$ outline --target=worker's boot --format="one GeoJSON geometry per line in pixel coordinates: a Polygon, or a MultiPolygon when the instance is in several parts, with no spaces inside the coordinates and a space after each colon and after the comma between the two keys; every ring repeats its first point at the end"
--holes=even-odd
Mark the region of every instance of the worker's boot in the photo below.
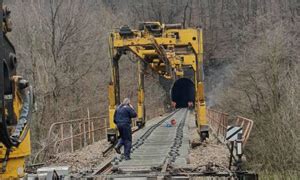
{"type": "Polygon", "coordinates": [[[121,145],[122,144],[118,143],[117,144],[114,148],[117,153],[120,154],[121,154],[121,149],[120,151],[121,145]]]}

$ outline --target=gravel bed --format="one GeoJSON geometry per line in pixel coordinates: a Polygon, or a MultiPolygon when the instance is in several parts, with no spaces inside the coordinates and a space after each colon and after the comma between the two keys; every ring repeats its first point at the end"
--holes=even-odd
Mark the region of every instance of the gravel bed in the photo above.
{"type": "MultiPolygon", "coordinates": [[[[210,133],[210,138],[205,142],[198,146],[190,149],[189,159],[191,167],[192,166],[200,166],[205,165],[209,163],[213,163],[222,166],[228,167],[229,159],[229,151],[226,146],[226,145],[219,143],[215,137],[211,134],[210,133]]],[[[194,114],[191,114],[189,119],[190,121],[189,122],[190,142],[199,142],[200,137],[197,131],[197,128],[195,124],[195,118],[193,118],[194,114]]]]}
{"type": "Polygon", "coordinates": [[[99,141],[87,146],[84,148],[80,150],[75,151],[74,153],[68,152],[59,153],[52,159],[47,162],[48,167],[49,166],[70,166],[72,174],[73,173],[91,169],[107,159],[112,157],[114,154],[114,152],[110,152],[106,157],[103,157],[102,152],[103,151],[110,145],[105,138],[104,140],[103,140],[99,141]]]}

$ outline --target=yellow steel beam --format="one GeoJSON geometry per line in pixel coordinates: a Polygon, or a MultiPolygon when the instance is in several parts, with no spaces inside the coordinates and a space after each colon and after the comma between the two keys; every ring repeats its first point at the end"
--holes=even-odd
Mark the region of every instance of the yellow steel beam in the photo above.
{"type": "Polygon", "coordinates": [[[153,45],[153,39],[155,39],[156,40],[158,44],[165,45],[172,45],[176,44],[176,39],[174,38],[142,38],[139,38],[135,39],[115,39],[113,44],[115,48],[121,47],[132,46],[142,46],[153,45]]]}
{"type": "MultiPolygon", "coordinates": [[[[202,30],[197,28],[176,29],[165,29],[166,26],[156,22],[147,22],[160,26],[161,33],[158,31],[152,32],[148,29],[138,30],[133,30],[127,35],[121,35],[120,31],[113,32],[111,35],[111,52],[124,52],[129,51],[136,55],[139,59],[138,63],[142,62],[147,63],[149,68],[150,68],[156,73],[166,78],[170,79],[174,75],[178,77],[185,76],[183,68],[188,67],[192,67],[195,73],[195,78],[194,78],[196,94],[195,107],[199,128],[207,125],[205,109],[205,103],[203,83],[203,71],[202,67],[203,63],[203,39],[202,30]]],[[[142,119],[144,104],[144,89],[138,88],[138,117],[142,119]]],[[[111,119],[114,115],[110,112],[111,119]]],[[[112,109],[111,104],[109,109],[112,109]]]]}

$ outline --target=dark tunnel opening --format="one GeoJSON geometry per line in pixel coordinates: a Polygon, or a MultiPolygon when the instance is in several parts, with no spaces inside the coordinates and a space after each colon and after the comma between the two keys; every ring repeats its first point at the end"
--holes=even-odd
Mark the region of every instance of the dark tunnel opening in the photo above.
{"type": "Polygon", "coordinates": [[[171,97],[172,101],[176,103],[176,108],[184,108],[189,106],[189,102],[192,102],[194,105],[195,97],[195,86],[193,82],[190,79],[186,78],[181,78],[177,80],[176,80],[172,87],[171,92],[171,97]]]}

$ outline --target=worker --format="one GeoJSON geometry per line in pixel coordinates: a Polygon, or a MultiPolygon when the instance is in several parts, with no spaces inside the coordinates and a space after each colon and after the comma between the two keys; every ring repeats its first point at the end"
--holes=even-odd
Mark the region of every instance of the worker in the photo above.
{"type": "Polygon", "coordinates": [[[132,141],[131,124],[131,118],[133,118],[137,117],[137,113],[135,111],[133,107],[130,103],[130,99],[129,98],[125,98],[122,103],[118,106],[115,112],[114,119],[114,121],[118,128],[120,136],[120,138],[118,142],[114,148],[118,154],[121,154],[120,148],[124,145],[124,152],[125,160],[130,160],[130,154],[132,141]]]}
{"type": "Polygon", "coordinates": [[[194,106],[192,101],[189,101],[188,104],[188,108],[190,109],[194,108],[192,107],[194,106]]]}
{"type": "Polygon", "coordinates": [[[176,103],[177,102],[173,101],[172,100],[171,105],[173,109],[176,109],[176,103]]]}

